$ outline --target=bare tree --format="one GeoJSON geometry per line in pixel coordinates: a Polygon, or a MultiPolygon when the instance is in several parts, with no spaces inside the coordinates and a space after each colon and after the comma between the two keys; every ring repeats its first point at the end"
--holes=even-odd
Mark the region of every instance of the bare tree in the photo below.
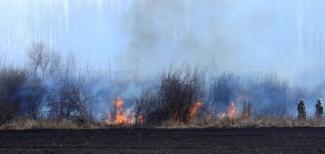
{"type": "Polygon", "coordinates": [[[24,113],[28,115],[28,117],[36,119],[41,115],[43,111],[47,104],[46,98],[53,92],[51,86],[53,85],[48,85],[54,81],[52,80],[59,76],[52,76],[59,74],[61,58],[59,54],[51,51],[46,46],[46,45],[41,42],[37,43],[34,43],[28,51],[29,62],[27,66],[28,77],[28,81],[24,87],[24,103],[23,105],[24,113]]]}
{"type": "Polygon", "coordinates": [[[37,76],[38,73],[41,73],[41,75],[44,75],[48,66],[50,63],[50,53],[43,43],[36,43],[32,45],[32,46],[28,51],[28,55],[30,63],[31,68],[31,72],[35,75],[33,76],[37,76]]]}

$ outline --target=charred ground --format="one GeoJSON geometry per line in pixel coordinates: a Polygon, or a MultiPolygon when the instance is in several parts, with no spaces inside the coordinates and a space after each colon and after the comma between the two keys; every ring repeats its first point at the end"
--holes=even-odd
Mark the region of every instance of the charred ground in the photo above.
{"type": "Polygon", "coordinates": [[[53,130],[49,129],[29,130],[16,130],[0,131],[0,153],[325,153],[325,128],[251,128],[229,129],[222,129],[208,128],[206,129],[92,129],[70,130],[53,130]]]}

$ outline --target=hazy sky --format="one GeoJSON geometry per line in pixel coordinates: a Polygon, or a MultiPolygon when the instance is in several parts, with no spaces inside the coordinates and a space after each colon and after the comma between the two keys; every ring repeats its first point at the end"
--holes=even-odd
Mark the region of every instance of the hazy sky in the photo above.
{"type": "Polygon", "coordinates": [[[110,62],[113,68],[122,68],[139,71],[143,74],[153,74],[170,65],[186,61],[195,65],[202,65],[211,67],[216,69],[243,73],[272,72],[296,82],[301,81],[305,84],[312,84],[323,79],[325,62],[324,44],[325,36],[325,1],[321,0],[0,0],[0,53],[17,64],[22,63],[26,57],[25,51],[32,42],[42,41],[51,48],[61,52],[73,52],[80,64],[89,63],[94,67],[106,68],[110,62]]]}

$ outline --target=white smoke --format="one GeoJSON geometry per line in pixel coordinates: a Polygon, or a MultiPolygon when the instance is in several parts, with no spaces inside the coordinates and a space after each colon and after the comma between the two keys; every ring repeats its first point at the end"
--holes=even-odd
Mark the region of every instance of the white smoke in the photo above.
{"type": "Polygon", "coordinates": [[[290,0],[286,1],[280,0],[271,1],[265,0],[251,0],[247,1],[227,0],[96,0],[1,0],[0,5],[0,50],[1,54],[5,53],[17,63],[21,63],[24,59],[25,52],[32,42],[42,41],[52,47],[65,52],[73,51],[81,63],[91,62],[96,66],[106,66],[108,57],[112,60],[115,69],[124,69],[136,71],[144,76],[158,73],[171,64],[179,64],[185,61],[194,65],[206,66],[221,71],[230,71],[243,74],[256,73],[276,73],[280,76],[291,80],[296,83],[307,85],[312,85],[324,80],[325,64],[322,59],[324,55],[325,23],[323,19],[325,15],[325,2],[320,0],[290,0]]]}

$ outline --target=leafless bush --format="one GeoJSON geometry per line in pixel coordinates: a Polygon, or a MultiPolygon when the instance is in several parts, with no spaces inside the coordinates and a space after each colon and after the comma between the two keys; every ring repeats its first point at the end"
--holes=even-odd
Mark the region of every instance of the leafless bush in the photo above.
{"type": "Polygon", "coordinates": [[[242,85],[241,81],[239,77],[231,73],[224,73],[222,74],[217,76],[213,76],[210,83],[208,99],[211,105],[215,106],[216,110],[220,112],[220,111],[224,111],[227,107],[231,100],[235,99],[237,96],[241,94],[243,88],[242,85]]]}
{"type": "Polygon", "coordinates": [[[53,92],[46,84],[58,76],[53,77],[54,73],[58,73],[60,66],[61,57],[57,54],[46,47],[46,45],[40,42],[38,43],[34,43],[28,50],[28,62],[26,66],[25,64],[25,69],[27,73],[27,81],[24,85],[24,87],[22,91],[23,95],[22,114],[27,118],[37,119],[42,115],[44,108],[48,108],[46,100],[49,94],[53,92]]]}
{"type": "Polygon", "coordinates": [[[259,116],[283,116],[288,115],[288,108],[287,108],[292,102],[293,97],[292,92],[293,92],[292,88],[290,88],[287,82],[281,81],[278,77],[271,75],[267,75],[269,76],[263,77],[261,78],[248,83],[248,98],[254,107],[254,113],[259,116]]]}
{"type": "Polygon", "coordinates": [[[21,108],[22,100],[21,93],[20,93],[22,88],[24,84],[27,79],[26,74],[23,70],[21,70],[14,68],[4,68],[0,70],[0,124],[5,122],[19,115],[19,112],[21,108]]]}
{"type": "Polygon", "coordinates": [[[172,120],[185,123],[189,122],[189,112],[191,105],[199,101],[204,99],[204,76],[199,71],[195,69],[191,70],[190,68],[183,68],[176,70],[171,70],[164,73],[161,78],[160,83],[157,87],[152,90],[143,93],[138,100],[136,111],[137,111],[139,115],[139,111],[143,113],[146,123],[153,124],[160,124],[165,121],[172,120]]]}
{"type": "Polygon", "coordinates": [[[22,96],[21,111],[21,115],[27,118],[27,117],[33,119],[38,119],[41,115],[42,109],[45,104],[44,103],[44,99],[47,92],[45,88],[42,84],[42,81],[38,79],[32,78],[28,78],[28,80],[24,84],[20,92],[22,96]]]}
{"type": "Polygon", "coordinates": [[[86,76],[80,72],[77,75],[68,73],[67,72],[57,80],[55,81],[56,85],[51,87],[50,92],[47,98],[49,110],[50,117],[58,119],[66,119],[84,121],[89,121],[93,119],[92,108],[99,95],[100,91],[101,90],[95,89],[99,87],[98,86],[100,78],[95,77],[93,80],[88,74],[86,76]]]}
{"type": "Polygon", "coordinates": [[[88,71],[89,70],[81,70],[76,67],[76,63],[73,54],[71,53],[64,59],[56,52],[54,52],[46,47],[43,43],[36,43],[28,50],[29,64],[27,67],[29,74],[29,84],[25,87],[29,90],[26,94],[25,101],[26,101],[25,106],[28,107],[28,112],[34,116],[31,117],[36,117],[36,112],[41,112],[50,118],[57,119],[63,119],[87,121],[92,120],[92,109],[94,101],[96,101],[96,97],[98,97],[98,93],[97,89],[99,77],[92,77],[88,71]]]}
{"type": "Polygon", "coordinates": [[[289,111],[288,106],[294,105],[299,99],[297,94],[294,88],[290,87],[288,83],[280,79],[276,76],[270,74],[256,78],[240,78],[232,74],[227,73],[223,73],[222,75],[212,77],[212,81],[210,85],[209,92],[209,97],[208,97],[210,104],[216,106],[218,112],[226,110],[227,105],[232,101],[234,101],[242,111],[246,110],[247,111],[242,113],[242,116],[257,116],[283,116],[288,115],[289,111]]]}
{"type": "Polygon", "coordinates": [[[153,124],[158,122],[157,119],[161,118],[159,117],[160,113],[156,111],[160,111],[160,97],[159,97],[157,89],[152,88],[149,90],[143,90],[143,91],[139,97],[135,98],[135,104],[134,111],[133,111],[135,115],[136,121],[135,125],[141,125],[141,120],[145,120],[147,124],[148,123],[153,124]]]}

